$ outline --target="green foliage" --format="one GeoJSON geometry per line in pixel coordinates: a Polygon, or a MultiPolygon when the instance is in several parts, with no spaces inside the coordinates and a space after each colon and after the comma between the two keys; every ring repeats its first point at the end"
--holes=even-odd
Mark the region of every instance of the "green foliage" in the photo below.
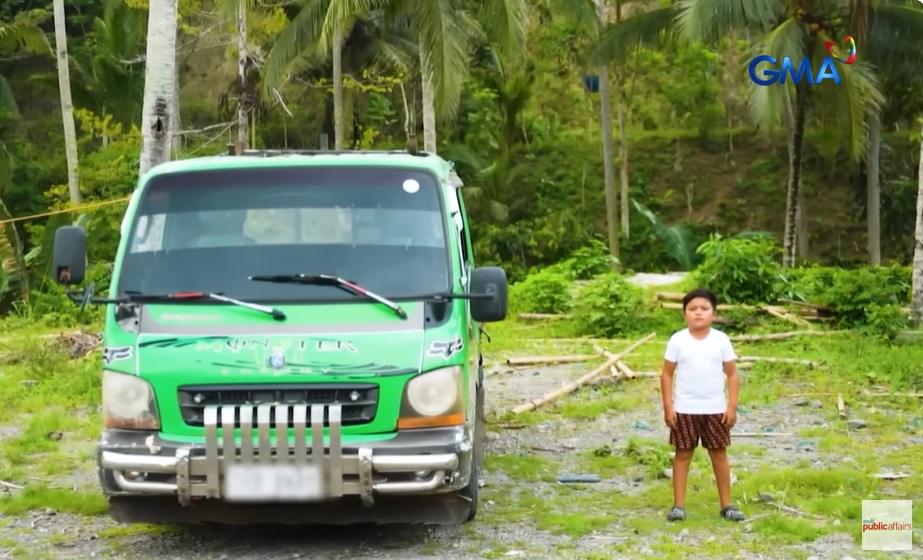
{"type": "Polygon", "coordinates": [[[856,328],[891,338],[908,326],[908,316],[901,311],[901,306],[909,303],[909,297],[912,272],[910,267],[892,266],[888,267],[867,267],[855,269],[843,269],[831,267],[813,267],[801,270],[792,275],[791,292],[809,301],[822,305],[835,313],[838,326],[845,328],[856,328]]]}
{"type": "Polygon", "coordinates": [[[518,311],[524,312],[557,314],[568,312],[571,306],[571,297],[572,277],[565,272],[554,268],[550,268],[529,275],[525,279],[510,286],[509,291],[510,307],[518,311]]]}
{"type": "Polygon", "coordinates": [[[665,250],[676,263],[681,271],[690,271],[701,262],[701,254],[696,252],[696,241],[694,233],[686,224],[680,224],[668,227],[648,208],[633,198],[631,201],[635,209],[650,222],[665,250]]]}
{"type": "Polygon", "coordinates": [[[592,238],[587,245],[572,252],[569,258],[553,267],[575,280],[587,280],[610,270],[614,258],[610,255],[607,245],[603,242],[592,238]]]}
{"type": "Polygon", "coordinates": [[[702,263],[693,273],[694,280],[702,287],[712,290],[718,297],[720,303],[767,303],[775,301],[783,287],[784,280],[781,264],[775,259],[782,251],[775,242],[766,237],[740,238],[726,239],[715,233],[709,240],[698,247],[697,252],[704,256],[702,263]]]}
{"type": "MultiPolygon", "coordinates": [[[[499,35],[479,43],[463,72],[440,76],[463,86],[456,120],[438,123],[439,153],[454,160],[465,183],[477,264],[504,266],[512,282],[556,262],[559,274],[584,281],[611,269],[605,239],[606,219],[598,93],[583,89],[594,33],[564,12],[536,10],[528,20],[524,60],[498,56],[499,35]]],[[[749,90],[739,71],[751,42],[731,36],[714,48],[704,45],[642,44],[618,63],[621,91],[613,87],[613,109],[624,109],[628,150],[630,233],[621,236],[618,260],[623,271],[694,270],[708,255],[694,249],[714,231],[728,238],[747,228],[781,232],[787,156],[784,137],[771,131],[753,130],[746,101],[749,90]]],[[[127,196],[136,181],[140,138],[146,0],[115,1],[79,0],[67,17],[72,89],[78,138],[81,191],[88,204],[127,196]]],[[[27,216],[67,207],[66,173],[55,61],[46,43],[48,13],[30,48],[12,25],[37,15],[35,2],[11,0],[0,11],[0,28],[7,31],[0,62],[0,195],[11,216],[27,216]]],[[[344,46],[346,148],[398,148],[406,145],[405,125],[420,131],[419,113],[405,122],[405,104],[420,107],[416,52],[405,50],[417,38],[384,19],[359,18],[344,46]]],[[[215,100],[239,98],[235,47],[201,50],[196,41],[224,44],[233,27],[210,21],[220,8],[192,0],[181,0],[179,37],[182,129],[173,158],[217,154],[235,131],[215,100]]],[[[865,170],[843,158],[837,128],[807,129],[803,166],[811,243],[809,259],[828,264],[864,259],[865,170]]],[[[291,82],[258,99],[250,131],[256,148],[316,148],[319,133],[333,133],[330,65],[324,56],[302,56],[287,72],[291,82]]],[[[48,310],[59,293],[44,280],[54,228],[77,218],[69,214],[2,225],[0,287],[6,286],[5,312],[14,298],[48,310]],[[22,242],[18,257],[8,250],[15,233],[22,242]]],[[[880,166],[882,183],[882,243],[885,260],[910,261],[919,139],[900,131],[884,134],[880,166]]],[[[772,299],[776,289],[769,261],[756,259],[756,273],[725,253],[697,271],[695,279],[739,301],[772,299]]],[[[919,89],[899,75],[884,78],[890,100],[883,113],[883,130],[918,130],[919,89]]],[[[111,263],[119,237],[118,226],[124,206],[118,204],[89,211],[89,262],[111,263]]],[[[249,41],[268,54],[298,9],[256,7],[249,12],[249,41]]],[[[567,309],[566,297],[524,295],[523,304],[534,309],[567,309]]],[[[539,278],[539,286],[548,287],[561,279],[539,278]]],[[[805,288],[782,285],[780,295],[805,288]]],[[[526,295],[530,283],[516,289],[526,295]]],[[[446,84],[436,84],[443,98],[446,84]]]]}
{"type": "Polygon", "coordinates": [[[647,305],[644,289],[628,282],[619,274],[610,272],[599,276],[585,285],[578,293],[574,303],[573,314],[578,317],[577,328],[581,334],[598,337],[614,338],[645,330],[646,323],[651,317],[651,306],[647,305]]]}

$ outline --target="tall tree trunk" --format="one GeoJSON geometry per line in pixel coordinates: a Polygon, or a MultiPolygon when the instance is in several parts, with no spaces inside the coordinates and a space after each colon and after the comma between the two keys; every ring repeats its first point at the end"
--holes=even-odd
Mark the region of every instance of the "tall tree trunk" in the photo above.
{"type": "Polygon", "coordinates": [[[144,89],[142,116],[142,145],[140,163],[140,175],[144,176],[151,168],[170,160],[175,89],[175,81],[177,18],[177,0],[151,0],[149,8],[144,89]]]}
{"type": "Polygon", "coordinates": [[[784,246],[783,267],[793,267],[795,263],[798,212],[802,174],[803,145],[806,120],[807,90],[807,81],[801,80],[796,87],[796,93],[793,111],[793,120],[786,207],[785,226],[783,241],[784,246]]]}
{"type": "Polygon", "coordinates": [[[337,29],[334,33],[332,55],[333,102],[334,120],[334,150],[343,150],[345,143],[344,100],[342,65],[343,34],[341,30],[337,29]]]}
{"type": "MultiPolygon", "coordinates": [[[[617,117],[619,130],[620,192],[620,219],[621,231],[627,239],[630,235],[629,177],[626,102],[625,85],[624,81],[626,67],[623,63],[621,67],[617,68],[615,76],[617,117]]],[[[621,8],[622,0],[616,0],[616,20],[621,22],[621,8]]]]}
{"type": "Polygon", "coordinates": [[[798,199],[797,214],[796,218],[797,222],[796,240],[797,248],[797,257],[803,261],[808,258],[810,249],[808,224],[805,198],[805,192],[802,184],[799,190],[798,199]]]}
{"type": "Polygon", "coordinates": [[[914,241],[912,286],[911,321],[918,326],[923,325],[923,137],[921,137],[920,159],[918,173],[918,191],[916,209],[916,219],[914,241]]]}
{"type": "Polygon", "coordinates": [[[245,148],[249,146],[250,132],[250,92],[248,80],[249,56],[247,45],[247,2],[243,0],[238,0],[237,29],[238,64],[238,84],[239,88],[238,109],[238,143],[245,148]]]}
{"type": "Polygon", "coordinates": [[[433,154],[437,153],[436,117],[435,104],[435,88],[433,82],[433,76],[431,66],[427,61],[428,57],[428,50],[426,46],[421,43],[419,47],[420,51],[420,61],[422,80],[422,88],[421,92],[422,100],[422,116],[424,132],[424,150],[433,154]]]}
{"type": "Polygon", "coordinates": [[[82,200],[79,185],[78,153],[69,72],[69,60],[67,48],[66,25],[64,0],[53,0],[54,24],[59,86],[68,174],[69,197],[72,204],[80,204],[82,200]]]}
{"type": "Polygon", "coordinates": [[[172,137],[171,144],[173,156],[179,158],[181,150],[184,144],[184,140],[180,133],[182,129],[180,94],[181,87],[180,76],[180,64],[179,59],[176,60],[174,71],[173,111],[171,117],[172,137]]]}
{"type": "MultiPolygon", "coordinates": [[[[599,87],[601,107],[601,122],[605,189],[606,201],[607,226],[610,254],[613,258],[611,264],[613,270],[617,270],[621,267],[618,259],[620,254],[619,223],[619,215],[617,205],[615,185],[615,172],[612,122],[611,99],[608,67],[604,65],[599,70],[599,87]]],[[[596,0],[597,9],[598,26],[600,30],[605,23],[605,13],[604,0],[596,0]]]]}
{"type": "Polygon", "coordinates": [[[881,117],[878,110],[873,109],[868,116],[869,132],[869,142],[867,158],[867,237],[869,261],[870,265],[878,267],[881,263],[880,217],[880,169],[881,117]]]}
{"type": "Polygon", "coordinates": [[[629,171],[626,110],[623,74],[623,69],[616,69],[617,116],[619,129],[620,193],[620,223],[622,232],[627,239],[630,235],[629,176],[629,171]]]}

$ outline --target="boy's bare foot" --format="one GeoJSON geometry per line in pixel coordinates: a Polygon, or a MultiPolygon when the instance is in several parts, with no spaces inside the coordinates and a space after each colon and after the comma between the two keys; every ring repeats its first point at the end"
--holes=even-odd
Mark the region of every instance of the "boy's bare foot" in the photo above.
{"type": "Polygon", "coordinates": [[[720,511],[720,516],[728,520],[740,522],[745,520],[744,514],[735,506],[731,505],[723,508],[720,511]]]}
{"type": "Polygon", "coordinates": [[[668,514],[667,519],[669,521],[678,521],[685,520],[686,516],[684,508],[679,506],[674,506],[668,514]]]}

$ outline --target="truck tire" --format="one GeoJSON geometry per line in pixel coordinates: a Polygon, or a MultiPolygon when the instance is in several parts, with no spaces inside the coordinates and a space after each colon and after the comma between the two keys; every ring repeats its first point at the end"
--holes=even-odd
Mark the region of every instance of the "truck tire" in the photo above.
{"type": "Polygon", "coordinates": [[[486,442],[486,417],[485,390],[483,382],[483,368],[479,365],[478,374],[478,383],[476,393],[476,414],[472,450],[471,472],[468,485],[458,493],[470,501],[466,522],[470,522],[476,518],[479,501],[480,478],[483,470],[486,442]]]}

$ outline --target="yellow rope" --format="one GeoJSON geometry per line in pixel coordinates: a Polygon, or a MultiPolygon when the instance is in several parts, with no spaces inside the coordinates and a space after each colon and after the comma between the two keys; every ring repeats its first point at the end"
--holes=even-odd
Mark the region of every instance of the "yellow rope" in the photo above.
{"type": "Polygon", "coordinates": [[[0,225],[16,222],[30,220],[36,218],[68,213],[82,210],[110,205],[128,201],[132,197],[128,196],[123,198],[105,201],[90,203],[64,209],[46,212],[33,215],[13,218],[6,220],[0,220],[0,225]]]}

